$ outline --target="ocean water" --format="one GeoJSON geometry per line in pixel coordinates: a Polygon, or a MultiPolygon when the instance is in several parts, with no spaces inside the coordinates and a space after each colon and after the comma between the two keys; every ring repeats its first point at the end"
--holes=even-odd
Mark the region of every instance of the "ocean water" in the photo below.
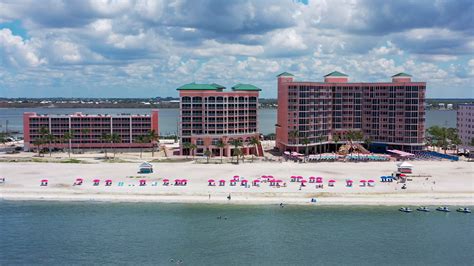
{"type": "MultiPolygon", "coordinates": [[[[82,112],[86,114],[119,114],[123,113],[138,114],[148,114],[152,111],[149,109],[132,109],[120,108],[114,109],[88,108],[86,109],[76,108],[0,108],[0,131],[4,131],[6,126],[6,122],[8,119],[8,126],[9,130],[22,131],[22,118],[23,112],[36,112],[40,114],[70,114],[76,112],[82,112]]],[[[456,127],[456,111],[450,111],[428,110],[426,113],[426,126],[429,127],[435,125],[450,127],[456,127]]],[[[177,123],[179,115],[179,109],[160,109],[159,114],[159,119],[160,135],[170,135],[175,134],[177,127],[177,123]]],[[[259,122],[258,126],[261,133],[265,134],[274,133],[275,129],[277,110],[275,109],[259,109],[258,114],[259,122]]]]}
{"type": "Polygon", "coordinates": [[[183,265],[472,265],[474,258],[474,221],[472,215],[456,213],[401,213],[394,207],[342,207],[320,206],[247,206],[183,204],[131,203],[95,203],[19,202],[0,201],[0,265],[91,265],[95,264],[146,265],[176,265],[180,259],[183,265]],[[218,215],[228,219],[217,219],[218,215]]]}

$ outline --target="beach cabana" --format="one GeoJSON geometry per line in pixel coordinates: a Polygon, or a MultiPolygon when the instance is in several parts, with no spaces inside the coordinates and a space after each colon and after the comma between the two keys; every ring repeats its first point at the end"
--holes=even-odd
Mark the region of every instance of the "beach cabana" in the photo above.
{"type": "Polygon", "coordinates": [[[323,178],[321,177],[317,177],[316,179],[316,183],[323,183],[323,178]]]}
{"type": "Polygon", "coordinates": [[[41,186],[47,186],[48,184],[48,180],[46,179],[42,179],[40,185],[41,186]]]}
{"type": "Polygon", "coordinates": [[[316,178],[314,176],[310,176],[309,179],[309,183],[315,183],[316,182],[316,178]]]}
{"type": "Polygon", "coordinates": [[[373,187],[375,184],[374,180],[368,180],[367,183],[369,187],[373,187]]]}
{"type": "Polygon", "coordinates": [[[226,181],[222,179],[219,181],[219,186],[225,186],[225,183],[226,181]]]}
{"type": "Polygon", "coordinates": [[[360,180],[360,185],[361,187],[365,187],[366,185],[366,180],[360,180]]]}
{"type": "Polygon", "coordinates": [[[105,186],[111,186],[112,184],[112,180],[108,179],[106,180],[105,181],[105,186]]]}
{"type": "Polygon", "coordinates": [[[353,181],[349,179],[347,180],[346,181],[346,186],[348,187],[352,187],[353,181]]]}
{"type": "Polygon", "coordinates": [[[139,182],[139,186],[146,186],[146,180],[145,179],[141,179],[139,182]]]}
{"type": "Polygon", "coordinates": [[[297,180],[297,176],[291,176],[290,178],[290,182],[296,182],[297,180]]]}
{"type": "Polygon", "coordinates": [[[94,179],[93,182],[93,186],[98,186],[100,182],[100,180],[98,179],[94,179]]]}
{"type": "Polygon", "coordinates": [[[83,183],[83,179],[81,178],[77,178],[73,185],[75,186],[78,185],[82,185],[83,183]]]}
{"type": "Polygon", "coordinates": [[[242,180],[241,181],[241,186],[246,186],[248,184],[248,180],[244,179],[242,180]]]}
{"type": "Polygon", "coordinates": [[[296,177],[296,182],[300,182],[303,178],[303,176],[296,176],[295,179],[296,177]]]}
{"type": "Polygon", "coordinates": [[[270,186],[274,186],[275,185],[275,181],[277,180],[273,179],[269,179],[268,181],[270,186]]]}
{"type": "Polygon", "coordinates": [[[177,186],[181,185],[181,180],[179,179],[175,179],[174,181],[174,185],[177,186]]]}
{"type": "Polygon", "coordinates": [[[182,179],[181,181],[181,185],[186,186],[188,181],[187,179],[182,179]]]}
{"type": "Polygon", "coordinates": [[[233,179],[231,179],[229,180],[230,186],[235,186],[237,182],[237,180],[233,179]]]}
{"type": "Polygon", "coordinates": [[[254,179],[252,183],[253,185],[254,186],[260,186],[260,180],[256,179],[255,180],[254,179]]]}
{"type": "Polygon", "coordinates": [[[171,180],[167,179],[163,179],[163,184],[164,186],[168,186],[169,185],[169,181],[171,180]]]}
{"type": "Polygon", "coordinates": [[[332,179],[328,181],[328,185],[329,187],[333,187],[335,182],[336,182],[336,181],[332,179]]]}
{"type": "Polygon", "coordinates": [[[407,174],[411,174],[412,172],[413,165],[407,162],[403,162],[398,164],[397,163],[398,168],[398,172],[407,174]]]}
{"type": "Polygon", "coordinates": [[[146,162],[143,162],[143,163],[139,165],[139,173],[145,174],[148,173],[153,173],[153,167],[150,163],[146,162]]]}
{"type": "Polygon", "coordinates": [[[238,175],[234,175],[236,176],[232,176],[234,177],[232,178],[238,182],[240,178],[238,175]]]}
{"type": "Polygon", "coordinates": [[[301,186],[304,186],[302,187],[306,186],[306,184],[307,180],[302,179],[301,181],[300,179],[301,186]]]}
{"type": "Polygon", "coordinates": [[[215,180],[213,179],[209,179],[208,182],[208,186],[215,186],[215,180]]]}

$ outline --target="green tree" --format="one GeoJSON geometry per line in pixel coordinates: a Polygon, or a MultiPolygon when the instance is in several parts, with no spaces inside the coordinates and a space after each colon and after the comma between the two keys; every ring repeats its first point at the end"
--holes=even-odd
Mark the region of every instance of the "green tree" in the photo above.
{"type": "MultiPolygon", "coordinates": [[[[85,134],[87,138],[88,140],[89,138],[90,137],[86,135],[88,135],[90,134],[91,130],[87,128],[83,128],[82,130],[81,128],[81,140],[84,140],[84,136],[85,134]]],[[[82,149],[82,152],[84,152],[84,149],[82,149]]]]}
{"type": "Polygon", "coordinates": [[[104,147],[105,158],[107,159],[108,157],[107,153],[108,151],[108,147],[106,146],[110,143],[111,139],[111,135],[106,133],[103,133],[101,137],[101,140],[104,145],[103,147],[104,147]]]}
{"type": "Polygon", "coordinates": [[[236,150],[239,150],[241,152],[239,148],[239,147],[243,146],[242,141],[238,139],[233,139],[230,143],[230,144],[235,147],[234,148],[233,156],[236,156],[237,158],[237,164],[239,164],[239,159],[240,153],[236,150]]]}
{"type": "Polygon", "coordinates": [[[44,136],[45,140],[48,144],[48,149],[50,157],[52,156],[52,144],[56,141],[56,137],[53,134],[49,133],[44,136]]]}
{"type": "Polygon", "coordinates": [[[191,142],[190,149],[190,150],[192,154],[192,158],[194,161],[195,155],[195,150],[197,149],[197,145],[192,143],[191,142]]]}
{"type": "MultiPolygon", "coordinates": [[[[110,137],[110,141],[112,144],[119,143],[121,142],[121,138],[119,134],[117,133],[113,133],[110,137]]],[[[116,152],[116,145],[113,145],[113,157],[115,160],[116,152]]]]}
{"type": "MultiPolygon", "coordinates": [[[[291,143],[297,145],[298,143],[299,131],[297,130],[293,130],[288,132],[288,135],[291,141],[291,143]]],[[[295,151],[297,151],[297,147],[295,145],[295,151]]]]}
{"type": "Polygon", "coordinates": [[[306,137],[302,140],[302,143],[305,147],[305,161],[307,160],[308,154],[308,145],[310,144],[310,140],[306,137]]]}
{"type": "Polygon", "coordinates": [[[62,135],[62,140],[67,143],[68,147],[68,156],[70,159],[71,151],[71,146],[70,141],[73,137],[73,133],[71,132],[65,132],[63,136],[62,135]]]}
{"type": "Polygon", "coordinates": [[[252,153],[252,163],[254,160],[254,154],[255,152],[255,156],[259,156],[256,154],[258,150],[258,145],[260,144],[260,140],[256,137],[252,137],[250,140],[249,144],[253,146],[254,146],[254,153],[252,153]]]}
{"type": "Polygon", "coordinates": [[[211,152],[209,149],[205,149],[207,150],[204,152],[205,157],[206,155],[207,164],[209,164],[209,160],[211,156],[212,153],[211,152]]]}
{"type": "MultiPolygon", "coordinates": [[[[150,142],[149,141],[149,140],[148,136],[143,135],[139,135],[136,139],[136,143],[142,144],[150,142]]],[[[140,158],[142,158],[143,149],[143,145],[140,145],[140,158]]]]}
{"type": "Polygon", "coordinates": [[[149,133],[148,137],[150,140],[152,144],[152,157],[154,157],[155,149],[155,148],[159,142],[159,136],[156,132],[155,130],[150,130],[149,133]]]}
{"type": "Polygon", "coordinates": [[[220,138],[216,145],[220,150],[221,164],[223,163],[223,148],[227,147],[226,146],[225,142],[221,139],[220,138]]]}
{"type": "Polygon", "coordinates": [[[369,150],[370,152],[370,147],[372,143],[372,141],[371,137],[367,137],[364,139],[364,143],[366,146],[368,151],[369,150]]]}
{"type": "Polygon", "coordinates": [[[187,142],[186,142],[184,143],[183,144],[183,148],[187,150],[188,152],[186,154],[186,158],[187,160],[189,153],[190,155],[191,147],[191,143],[187,142]]]}
{"type": "Polygon", "coordinates": [[[340,140],[340,136],[337,134],[336,133],[333,137],[333,140],[335,144],[335,150],[337,154],[338,148],[338,144],[340,140]]]}

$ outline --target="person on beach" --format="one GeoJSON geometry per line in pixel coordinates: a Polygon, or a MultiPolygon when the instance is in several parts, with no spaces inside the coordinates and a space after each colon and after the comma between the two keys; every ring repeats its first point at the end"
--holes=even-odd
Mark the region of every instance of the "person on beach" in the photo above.
{"type": "Polygon", "coordinates": [[[231,195],[230,193],[227,197],[228,200],[231,200],[231,195]]]}

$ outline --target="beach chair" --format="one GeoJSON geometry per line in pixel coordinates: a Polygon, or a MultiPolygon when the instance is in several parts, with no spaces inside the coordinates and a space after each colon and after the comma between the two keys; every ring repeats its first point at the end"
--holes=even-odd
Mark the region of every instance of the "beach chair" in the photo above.
{"type": "Polygon", "coordinates": [[[121,187],[125,186],[124,185],[124,183],[125,182],[122,181],[118,182],[118,186],[121,187]]]}

